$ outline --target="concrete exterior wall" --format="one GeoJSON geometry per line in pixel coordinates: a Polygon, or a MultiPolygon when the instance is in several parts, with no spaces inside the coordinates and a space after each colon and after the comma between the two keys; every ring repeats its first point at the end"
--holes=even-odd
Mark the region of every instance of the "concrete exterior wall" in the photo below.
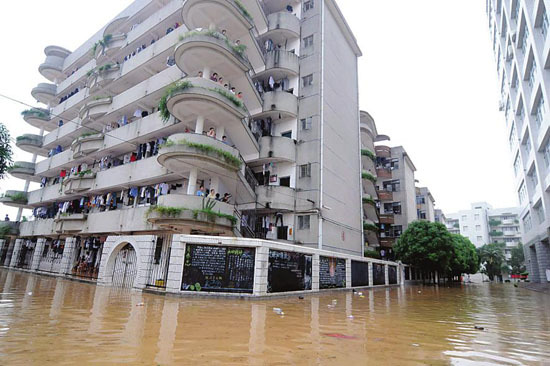
{"type": "Polygon", "coordinates": [[[400,179],[400,191],[394,193],[394,202],[401,202],[402,215],[395,215],[395,225],[401,225],[403,232],[407,229],[409,224],[417,219],[416,200],[416,194],[414,173],[416,169],[412,163],[405,150],[402,146],[400,146],[391,148],[391,157],[399,160],[399,169],[393,170],[392,173],[392,179],[400,179]]]}

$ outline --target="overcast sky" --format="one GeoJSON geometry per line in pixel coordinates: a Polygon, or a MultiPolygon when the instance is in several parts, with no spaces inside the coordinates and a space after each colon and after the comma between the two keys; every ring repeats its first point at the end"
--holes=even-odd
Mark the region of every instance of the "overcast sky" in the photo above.
{"type": "MultiPolygon", "coordinates": [[[[389,135],[392,145],[403,145],[417,168],[416,177],[422,186],[428,186],[436,200],[436,206],[449,213],[469,207],[471,201],[487,201],[495,207],[517,206],[504,117],[498,110],[498,85],[483,1],[475,0],[458,1],[444,0],[337,0],[360,45],[363,55],[359,61],[361,109],[367,110],[375,118],[379,133],[389,135]]],[[[38,72],[38,66],[45,60],[44,47],[53,44],[74,50],[132,1],[95,0],[83,8],[80,1],[68,0],[0,1],[0,14],[4,14],[0,27],[3,36],[0,75],[0,92],[35,106],[30,90],[39,83],[47,81],[38,72]]],[[[14,138],[25,133],[39,133],[21,118],[20,112],[27,107],[0,98],[1,121],[7,125],[14,138]]],[[[24,182],[10,177],[1,182],[0,192],[10,189],[23,189],[24,182]]],[[[30,161],[32,156],[15,148],[15,160],[30,161]]],[[[3,206],[0,212],[15,217],[16,210],[3,206]]]]}

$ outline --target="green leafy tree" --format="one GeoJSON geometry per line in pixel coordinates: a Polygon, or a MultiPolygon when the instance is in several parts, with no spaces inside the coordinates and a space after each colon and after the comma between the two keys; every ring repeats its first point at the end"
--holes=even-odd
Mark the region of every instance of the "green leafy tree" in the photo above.
{"type": "Polygon", "coordinates": [[[526,271],[525,260],[524,255],[523,246],[520,242],[517,247],[513,248],[511,252],[511,258],[509,262],[509,264],[512,268],[511,273],[515,275],[520,275],[520,274],[525,272],[526,271]]]}
{"type": "Polygon", "coordinates": [[[9,131],[4,124],[0,123],[0,179],[3,179],[5,177],[7,170],[12,163],[13,162],[12,157],[11,137],[9,131]]]}
{"type": "Polygon", "coordinates": [[[450,263],[448,273],[453,276],[459,276],[463,274],[474,274],[478,272],[479,268],[479,259],[475,247],[468,238],[458,234],[451,234],[453,243],[453,254],[450,263]]]}
{"type": "Polygon", "coordinates": [[[479,258],[481,262],[482,268],[481,272],[487,275],[492,282],[495,277],[502,277],[503,267],[506,264],[505,261],[504,251],[505,245],[504,243],[490,243],[492,244],[487,244],[477,249],[479,258]]]}
{"type": "Polygon", "coordinates": [[[453,248],[453,238],[446,228],[442,223],[434,223],[426,221],[415,221],[409,225],[407,229],[399,239],[394,248],[396,256],[405,263],[408,263],[425,271],[434,272],[436,271],[443,275],[447,272],[452,257],[454,252],[453,248]]]}

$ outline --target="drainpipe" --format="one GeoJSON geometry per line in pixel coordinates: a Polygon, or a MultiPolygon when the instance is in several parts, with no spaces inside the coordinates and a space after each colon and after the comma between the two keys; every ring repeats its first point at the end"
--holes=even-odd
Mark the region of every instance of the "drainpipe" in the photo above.
{"type": "Polygon", "coordinates": [[[324,64],[325,42],[325,3],[323,0],[321,10],[321,56],[320,89],[320,121],[321,119],[320,128],[320,174],[319,197],[319,204],[318,245],[318,249],[323,249],[323,218],[322,214],[323,202],[323,187],[324,165],[324,64]]]}

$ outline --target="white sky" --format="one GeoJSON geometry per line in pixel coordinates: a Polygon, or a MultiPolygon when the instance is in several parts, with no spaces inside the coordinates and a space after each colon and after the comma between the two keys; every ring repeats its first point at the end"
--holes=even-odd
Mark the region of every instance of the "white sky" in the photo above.
{"type": "MultiPolygon", "coordinates": [[[[448,213],[469,208],[470,202],[486,201],[497,207],[517,205],[504,118],[498,111],[498,85],[483,0],[454,1],[429,0],[337,0],[358,41],[364,55],[359,62],[361,108],[371,113],[376,121],[379,133],[391,136],[391,145],[404,145],[417,168],[416,177],[422,186],[428,186],[436,200],[436,205],[448,213]]],[[[4,14],[0,27],[0,34],[4,34],[0,73],[0,92],[32,105],[37,105],[29,93],[39,82],[48,82],[38,72],[38,66],[45,60],[44,47],[51,44],[74,50],[132,1],[95,0],[83,8],[80,1],[68,0],[0,1],[0,14],[4,14]]],[[[27,107],[0,98],[1,121],[8,126],[13,138],[26,133],[38,134],[38,130],[24,122],[19,113],[27,107]]],[[[8,189],[23,189],[24,181],[9,177],[0,183],[0,193],[8,189]]],[[[31,155],[15,148],[14,160],[31,161],[31,155]]],[[[1,218],[6,212],[14,219],[17,210],[3,206],[0,210],[1,218]]]]}

